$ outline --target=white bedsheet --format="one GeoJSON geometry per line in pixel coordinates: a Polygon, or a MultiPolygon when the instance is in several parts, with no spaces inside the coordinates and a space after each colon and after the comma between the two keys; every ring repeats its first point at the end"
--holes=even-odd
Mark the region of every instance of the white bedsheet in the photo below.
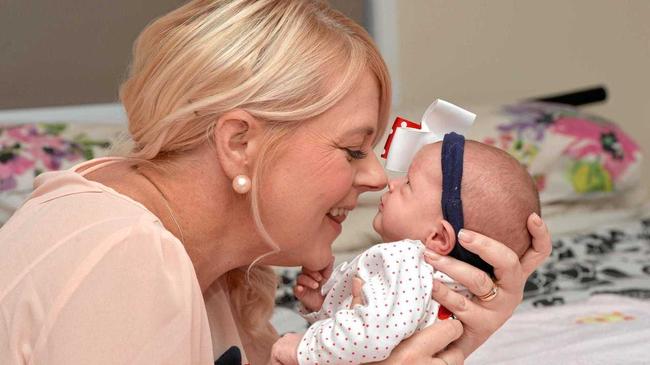
{"type": "Polygon", "coordinates": [[[517,313],[465,362],[469,365],[510,364],[524,365],[540,364],[608,364],[650,364],[650,302],[632,299],[619,296],[602,295],[592,297],[585,301],[551,308],[537,309],[517,313]]]}

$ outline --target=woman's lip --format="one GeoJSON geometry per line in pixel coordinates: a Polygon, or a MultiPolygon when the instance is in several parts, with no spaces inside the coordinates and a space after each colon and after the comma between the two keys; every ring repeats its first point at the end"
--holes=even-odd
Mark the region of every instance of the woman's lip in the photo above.
{"type": "Polygon", "coordinates": [[[328,214],[326,214],[327,219],[333,227],[337,233],[338,236],[342,230],[342,226],[341,224],[345,217],[342,218],[340,223],[339,221],[334,219],[336,217],[331,216],[328,212],[328,214]]]}

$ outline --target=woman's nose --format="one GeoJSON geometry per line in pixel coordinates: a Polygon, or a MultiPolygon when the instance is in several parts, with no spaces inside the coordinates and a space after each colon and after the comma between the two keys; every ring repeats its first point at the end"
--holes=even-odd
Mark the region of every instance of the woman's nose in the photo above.
{"type": "Polygon", "coordinates": [[[388,183],[388,190],[389,192],[393,192],[395,190],[397,182],[396,179],[391,179],[388,183]]]}
{"type": "Polygon", "coordinates": [[[395,178],[391,179],[388,183],[388,188],[389,192],[392,192],[398,188],[398,186],[404,183],[405,183],[406,177],[398,177],[400,178],[395,178]]]}
{"type": "Polygon", "coordinates": [[[387,183],[387,177],[376,155],[372,152],[371,152],[361,165],[356,177],[356,185],[366,191],[376,191],[384,189],[387,183]]]}

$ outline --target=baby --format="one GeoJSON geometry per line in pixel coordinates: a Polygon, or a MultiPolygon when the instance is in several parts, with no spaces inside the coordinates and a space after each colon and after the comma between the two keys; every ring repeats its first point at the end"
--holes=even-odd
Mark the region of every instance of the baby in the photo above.
{"type": "Polygon", "coordinates": [[[457,230],[464,228],[480,232],[507,245],[521,257],[532,242],[526,226],[527,217],[533,212],[540,213],[538,193],[533,180],[519,162],[502,150],[474,141],[464,141],[463,137],[452,133],[445,136],[445,144],[456,143],[455,147],[438,143],[426,145],[416,154],[405,178],[389,182],[387,193],[383,194],[373,226],[385,243],[375,245],[348,263],[344,263],[334,270],[328,280],[321,286],[325,279],[321,273],[303,272],[295,292],[306,311],[305,318],[312,323],[304,335],[287,334],[274,345],[272,357],[284,364],[357,364],[384,360],[398,343],[437,320],[447,318],[452,315],[431,298],[433,279],[438,280],[469,297],[469,293],[450,278],[429,265],[423,259],[425,247],[441,255],[450,255],[469,262],[491,274],[492,267],[457,244],[457,230]],[[363,304],[351,304],[353,285],[362,292],[363,304]],[[356,278],[365,282],[360,290],[356,278]]]}

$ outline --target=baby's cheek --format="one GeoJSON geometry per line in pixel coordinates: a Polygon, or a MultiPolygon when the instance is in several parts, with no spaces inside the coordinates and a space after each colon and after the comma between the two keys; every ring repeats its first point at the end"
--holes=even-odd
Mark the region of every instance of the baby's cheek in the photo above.
{"type": "Polygon", "coordinates": [[[377,213],[373,219],[372,225],[374,230],[378,233],[381,234],[381,213],[377,213]]]}

